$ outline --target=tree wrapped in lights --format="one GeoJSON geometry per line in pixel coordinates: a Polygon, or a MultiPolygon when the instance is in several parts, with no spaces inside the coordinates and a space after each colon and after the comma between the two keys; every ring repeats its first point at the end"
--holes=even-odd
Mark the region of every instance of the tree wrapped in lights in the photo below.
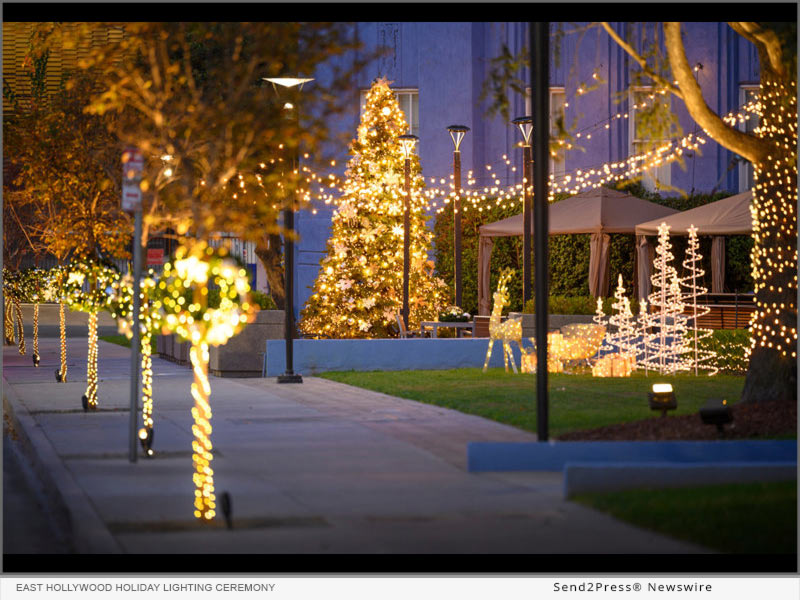
{"type": "Polygon", "coordinates": [[[10,314],[11,318],[6,323],[6,340],[14,343],[17,335],[19,336],[18,347],[19,355],[25,355],[26,349],[21,308],[21,302],[25,299],[27,292],[27,282],[24,274],[20,271],[10,271],[4,268],[3,271],[3,278],[4,296],[7,300],[6,314],[10,314]]]}
{"type": "Polygon", "coordinates": [[[648,298],[649,305],[657,309],[654,313],[647,313],[646,320],[647,328],[656,327],[658,332],[649,336],[645,363],[646,367],[658,370],[660,374],[671,374],[687,368],[683,357],[685,346],[686,316],[682,313],[684,308],[677,271],[672,264],[674,257],[671,251],[672,245],[669,238],[669,226],[663,222],[659,225],[658,234],[659,239],[651,277],[652,291],[648,298]]]}
{"type": "Polygon", "coordinates": [[[690,364],[697,376],[699,369],[709,370],[709,375],[715,375],[718,371],[713,362],[714,352],[704,349],[702,341],[713,334],[712,330],[698,327],[698,319],[710,312],[710,307],[697,303],[697,298],[707,293],[708,289],[697,282],[706,273],[701,265],[702,256],[698,251],[700,246],[697,235],[698,230],[693,224],[688,228],[689,236],[683,266],[687,275],[680,280],[680,285],[686,290],[683,296],[683,302],[691,309],[691,315],[688,320],[692,323],[687,328],[689,333],[691,346],[688,353],[690,364]]]}
{"type": "MultiPolygon", "coordinates": [[[[156,309],[153,301],[157,284],[154,273],[151,269],[146,277],[140,281],[140,310],[139,315],[142,386],[141,390],[143,427],[137,433],[146,456],[151,457],[155,454],[152,447],[154,436],[152,374],[152,335],[160,330],[163,324],[161,320],[162,313],[156,309]]],[[[131,340],[133,336],[133,279],[129,274],[112,283],[112,291],[108,298],[107,307],[112,316],[117,322],[119,331],[131,340]]]]}
{"type": "Polygon", "coordinates": [[[34,366],[38,368],[40,361],[39,348],[38,344],[39,336],[38,328],[39,314],[39,303],[50,301],[52,297],[52,291],[50,287],[50,280],[48,271],[37,269],[29,269],[21,273],[24,281],[25,300],[33,304],[33,347],[32,358],[34,366]]]}
{"type": "Polygon", "coordinates": [[[96,259],[85,258],[73,261],[67,268],[68,274],[63,285],[65,298],[71,309],[88,313],[87,388],[82,400],[84,410],[96,410],[98,406],[97,392],[98,384],[98,358],[97,327],[98,313],[106,307],[112,284],[119,278],[119,273],[115,267],[102,263],[96,259]]]}
{"type": "MultiPolygon", "coordinates": [[[[404,156],[398,136],[407,132],[408,125],[395,97],[386,80],[376,80],[368,93],[357,137],[351,144],[352,157],[348,164],[342,197],[333,216],[332,234],[327,243],[327,251],[311,295],[301,314],[299,328],[308,336],[331,338],[375,338],[396,335],[397,317],[402,307],[404,182],[404,156]]],[[[421,321],[435,319],[447,303],[448,288],[444,282],[433,274],[434,264],[427,259],[433,235],[426,228],[424,211],[425,201],[420,192],[423,185],[419,157],[415,155],[411,160],[409,315],[409,329],[418,328],[421,321]]]]}
{"type": "Polygon", "coordinates": [[[204,521],[212,520],[216,513],[212,462],[210,388],[208,376],[209,346],[223,345],[254,319],[255,309],[249,298],[250,289],[246,270],[229,257],[226,248],[212,248],[205,242],[199,241],[190,247],[182,246],[176,251],[174,263],[165,263],[163,274],[157,285],[153,287],[153,309],[158,312],[163,334],[174,333],[191,343],[190,356],[194,377],[191,392],[195,402],[192,413],[195,423],[192,429],[195,438],[192,444],[195,473],[193,479],[195,486],[194,516],[204,521]],[[219,307],[209,307],[208,295],[209,286],[219,287],[219,307]]]}
{"type": "Polygon", "coordinates": [[[67,354],[66,337],[65,310],[67,303],[65,286],[68,276],[68,269],[64,266],[58,266],[50,269],[48,288],[50,292],[51,299],[57,301],[59,305],[60,341],[60,366],[55,372],[55,377],[57,382],[67,383],[67,354]]]}

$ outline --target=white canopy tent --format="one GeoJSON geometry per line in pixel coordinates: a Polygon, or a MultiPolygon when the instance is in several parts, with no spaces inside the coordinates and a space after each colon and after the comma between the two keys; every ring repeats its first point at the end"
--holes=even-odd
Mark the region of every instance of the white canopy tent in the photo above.
{"type": "Polygon", "coordinates": [[[691,225],[698,229],[698,235],[713,236],[711,257],[712,271],[712,293],[720,293],[724,290],[725,246],[724,235],[747,235],[753,232],[753,224],[750,208],[752,200],[752,191],[748,191],[689,210],[680,212],[664,218],[658,218],[636,225],[635,229],[637,244],[639,276],[639,298],[646,298],[650,290],[650,262],[641,258],[650,255],[650,245],[645,236],[658,234],[658,229],[662,221],[670,226],[669,234],[686,236],[691,225]]]}

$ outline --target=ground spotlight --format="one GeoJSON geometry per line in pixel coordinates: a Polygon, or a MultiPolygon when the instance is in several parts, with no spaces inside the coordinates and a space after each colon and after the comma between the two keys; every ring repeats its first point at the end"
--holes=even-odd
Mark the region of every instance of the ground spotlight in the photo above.
{"type": "Polygon", "coordinates": [[[652,392],[648,393],[649,405],[652,410],[660,410],[662,413],[662,417],[666,416],[668,410],[675,410],[677,407],[677,401],[671,384],[656,383],[652,387],[652,392]]]}
{"type": "Polygon", "coordinates": [[[715,425],[721,435],[724,431],[724,425],[733,422],[733,415],[730,407],[725,399],[709,399],[704,407],[700,409],[699,413],[703,423],[709,425],[715,425]]]}

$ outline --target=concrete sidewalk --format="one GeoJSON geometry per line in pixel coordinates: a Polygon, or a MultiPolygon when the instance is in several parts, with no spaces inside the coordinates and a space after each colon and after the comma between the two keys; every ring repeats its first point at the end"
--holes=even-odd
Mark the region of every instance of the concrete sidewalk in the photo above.
{"type": "Polygon", "coordinates": [[[99,412],[85,414],[79,405],[85,384],[85,342],[70,339],[70,382],[58,385],[52,375],[58,363],[57,339],[41,339],[42,366],[37,370],[13,348],[4,348],[4,403],[41,473],[62,506],[79,551],[105,553],[486,553],[677,554],[707,552],[702,548],[646,532],[562,499],[561,473],[466,473],[466,443],[470,441],[532,441],[536,436],[488,420],[311,377],[301,385],[278,385],[274,379],[235,380],[211,377],[215,482],[217,494],[229,490],[233,501],[234,530],[223,529],[221,515],[212,526],[197,523],[192,516],[191,414],[190,369],[154,359],[155,458],[131,464],[127,457],[129,350],[100,342],[99,412]]]}

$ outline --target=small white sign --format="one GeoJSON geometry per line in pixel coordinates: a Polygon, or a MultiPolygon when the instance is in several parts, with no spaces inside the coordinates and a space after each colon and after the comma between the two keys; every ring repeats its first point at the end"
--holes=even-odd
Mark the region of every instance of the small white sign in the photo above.
{"type": "Polygon", "coordinates": [[[123,170],[122,200],[121,205],[122,209],[127,212],[135,212],[141,208],[141,192],[140,185],[144,163],[142,154],[136,148],[129,148],[124,151],[122,156],[123,170]]]}

